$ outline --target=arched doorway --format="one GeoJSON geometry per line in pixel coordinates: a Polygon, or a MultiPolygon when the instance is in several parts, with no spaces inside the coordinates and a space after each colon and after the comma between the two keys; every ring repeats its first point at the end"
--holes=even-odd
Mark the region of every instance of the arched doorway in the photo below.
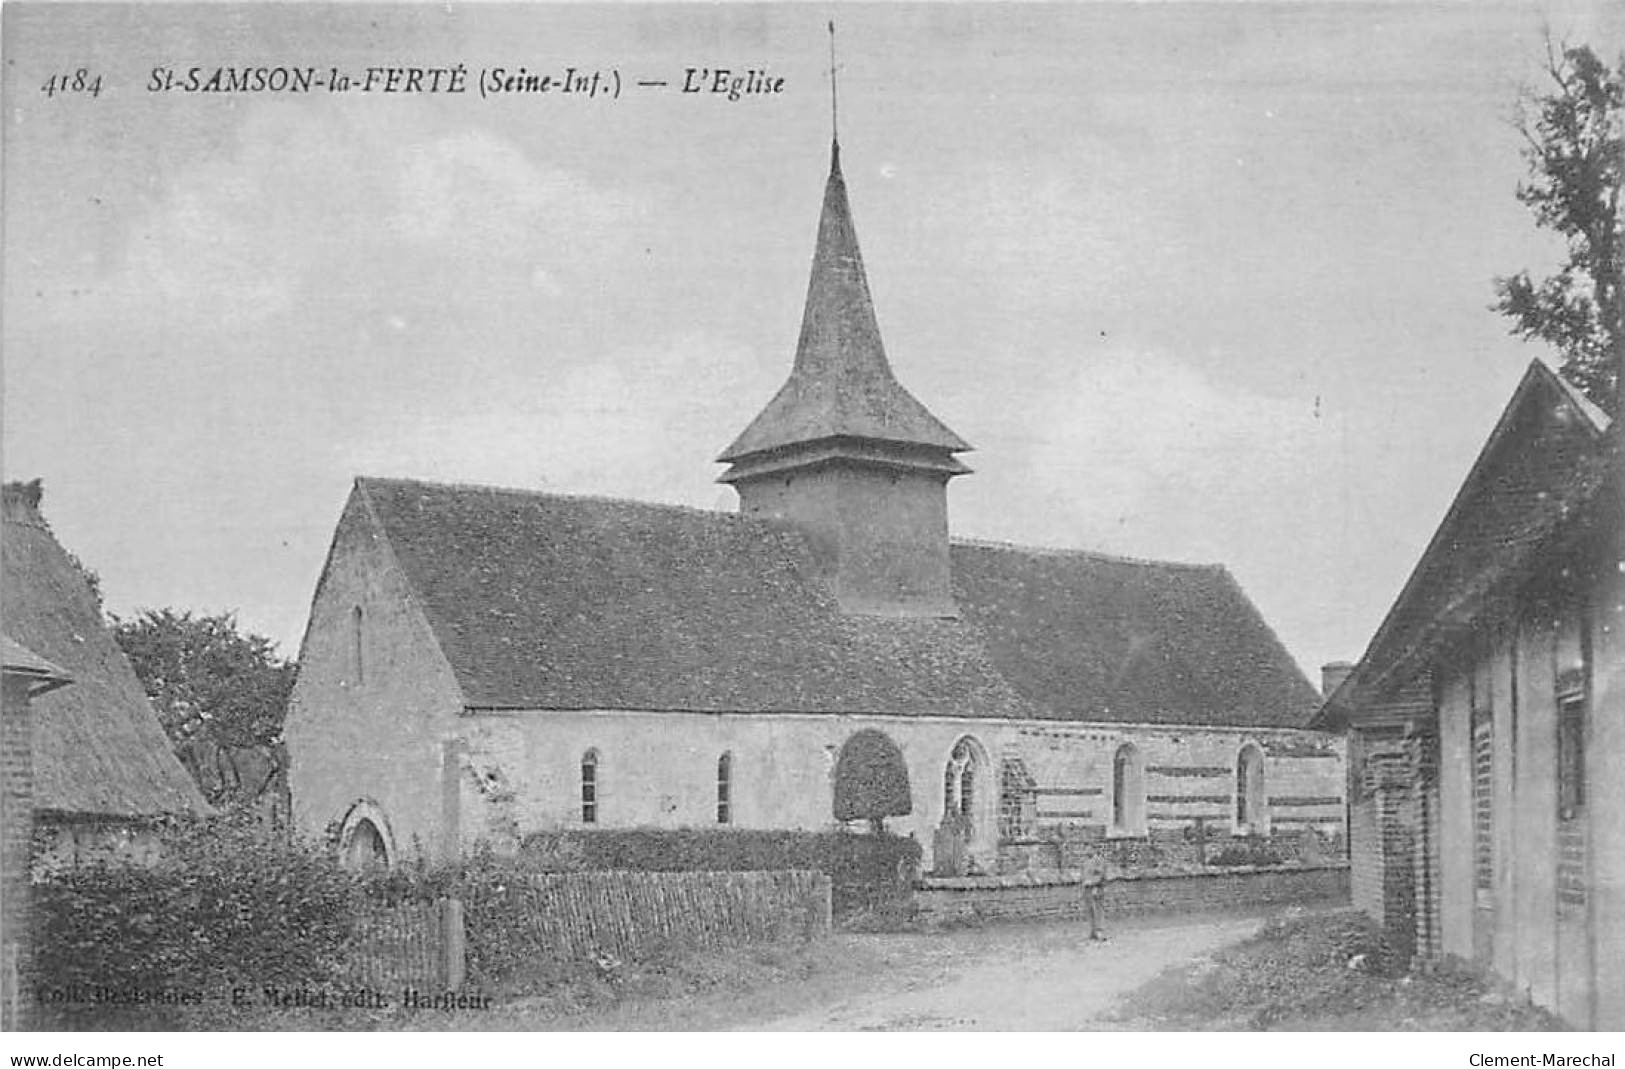
{"type": "Polygon", "coordinates": [[[345,866],[355,871],[365,871],[390,867],[394,860],[394,850],[388,822],[381,809],[373,802],[362,800],[353,805],[342,823],[339,842],[340,859],[345,866]]]}
{"type": "Polygon", "coordinates": [[[382,834],[370,820],[362,819],[353,827],[345,854],[345,865],[353,870],[362,871],[387,867],[387,855],[382,834]]]}

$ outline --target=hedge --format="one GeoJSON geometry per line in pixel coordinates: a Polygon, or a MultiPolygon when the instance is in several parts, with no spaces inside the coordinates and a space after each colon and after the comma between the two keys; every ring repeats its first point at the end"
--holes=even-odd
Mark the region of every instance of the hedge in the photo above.
{"type": "MultiPolygon", "coordinates": [[[[653,872],[815,870],[831,876],[833,910],[838,916],[898,901],[910,895],[921,852],[915,841],[888,835],[727,829],[574,831],[533,835],[515,858],[479,851],[453,866],[410,865],[357,880],[330,851],[268,841],[253,827],[227,818],[172,828],[165,833],[160,861],[150,866],[117,863],[93,864],[47,873],[34,885],[35,966],[31,984],[61,991],[96,989],[152,993],[213,992],[244,986],[310,987],[343,983],[361,911],[396,902],[454,896],[464,899],[470,976],[483,981],[501,980],[536,959],[522,934],[532,928],[529,899],[508,890],[538,872],[624,870],[653,872]]],[[[105,1018],[108,1006],[82,1007],[105,1018]]]]}
{"type": "Polygon", "coordinates": [[[891,835],[717,828],[713,829],[607,829],[538,833],[525,839],[519,858],[541,870],[550,870],[717,871],[764,871],[798,869],[821,871],[831,878],[833,912],[838,917],[909,896],[921,857],[921,848],[915,840],[891,835]]]}
{"type": "Polygon", "coordinates": [[[238,986],[319,984],[340,979],[353,931],[355,881],[325,852],[266,841],[251,826],[228,818],[174,827],[164,833],[160,859],[150,867],[113,861],[46,872],[33,886],[34,966],[30,985],[56,992],[58,1009],[69,1014],[86,1009],[85,993],[112,990],[120,1002],[139,1002],[189,993],[216,993],[238,986]]]}

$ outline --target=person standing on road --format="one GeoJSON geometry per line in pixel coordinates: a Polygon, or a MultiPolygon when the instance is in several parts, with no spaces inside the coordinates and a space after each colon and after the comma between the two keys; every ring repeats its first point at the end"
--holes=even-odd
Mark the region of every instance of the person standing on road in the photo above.
{"type": "Polygon", "coordinates": [[[1107,941],[1103,930],[1104,894],[1107,879],[1107,867],[1103,859],[1095,855],[1090,855],[1085,859],[1082,870],[1082,890],[1090,927],[1090,940],[1107,941]]]}

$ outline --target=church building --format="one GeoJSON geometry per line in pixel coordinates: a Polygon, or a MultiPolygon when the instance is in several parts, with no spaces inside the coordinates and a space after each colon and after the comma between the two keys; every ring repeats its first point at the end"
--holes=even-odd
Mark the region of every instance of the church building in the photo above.
{"type": "Polygon", "coordinates": [[[398,479],[357,478],[341,516],[315,595],[286,726],[295,827],[330,840],[355,861],[454,856],[483,842],[509,850],[535,832],[595,828],[869,829],[840,796],[842,763],[860,749],[887,755],[902,798],[884,828],[919,839],[930,866],[949,840],[961,871],[1070,865],[1103,842],[1148,865],[1240,848],[1273,858],[1340,854],[1345,829],[1342,739],[1306,728],[1320,697],[1223,566],[1160,562],[953,538],[946,494],[969,448],[894,377],[878,328],[835,145],[831,158],[799,341],[788,381],[720,457],[740,503],[736,514],[624,500],[398,479]]]}

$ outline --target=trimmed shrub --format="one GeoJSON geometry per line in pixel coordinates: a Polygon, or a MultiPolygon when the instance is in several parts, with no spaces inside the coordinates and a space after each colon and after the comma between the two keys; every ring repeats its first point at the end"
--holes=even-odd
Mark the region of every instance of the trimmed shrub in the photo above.
{"type": "Polygon", "coordinates": [[[912,808],[912,797],[906,762],[896,744],[885,733],[872,729],[862,729],[848,738],[840,752],[834,772],[833,797],[833,817],[839,821],[868,820],[876,831],[882,830],[885,817],[909,815],[912,808]]]}
{"type": "Polygon", "coordinates": [[[567,856],[579,870],[682,871],[765,871],[799,869],[820,871],[831,877],[833,913],[838,917],[909,896],[921,857],[920,845],[912,839],[889,835],[740,829],[605,829],[537,834],[526,839],[519,855],[522,862],[567,856]]]}

